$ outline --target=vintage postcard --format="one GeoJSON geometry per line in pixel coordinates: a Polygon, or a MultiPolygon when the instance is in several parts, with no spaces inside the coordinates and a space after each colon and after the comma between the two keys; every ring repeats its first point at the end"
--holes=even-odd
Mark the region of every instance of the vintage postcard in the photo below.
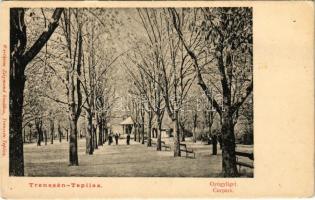
{"type": "Polygon", "coordinates": [[[52,1],[18,2],[1,2],[1,36],[0,40],[1,60],[0,80],[1,128],[1,197],[6,198],[183,198],[238,197],[311,197],[314,193],[314,6],[312,1],[210,1],[150,1],[82,2],[52,1]]]}

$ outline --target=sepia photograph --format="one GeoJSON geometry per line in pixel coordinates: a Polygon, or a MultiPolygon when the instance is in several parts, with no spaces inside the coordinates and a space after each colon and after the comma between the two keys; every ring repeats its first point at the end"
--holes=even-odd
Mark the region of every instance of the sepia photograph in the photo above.
{"type": "Polygon", "coordinates": [[[191,7],[129,8],[35,8],[21,7],[9,9],[10,24],[9,131],[9,176],[50,177],[190,177],[254,178],[254,169],[253,62],[253,7],[191,7]]]}

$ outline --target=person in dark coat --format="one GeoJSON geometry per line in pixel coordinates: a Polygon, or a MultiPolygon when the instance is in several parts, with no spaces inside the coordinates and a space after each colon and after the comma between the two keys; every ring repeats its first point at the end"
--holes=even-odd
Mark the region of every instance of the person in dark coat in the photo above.
{"type": "Polygon", "coordinates": [[[109,135],[108,145],[111,145],[112,141],[113,141],[112,134],[109,135]]]}
{"type": "Polygon", "coordinates": [[[217,137],[214,133],[214,135],[212,135],[212,144],[213,146],[212,155],[217,155],[217,137]]]}
{"type": "Polygon", "coordinates": [[[117,133],[116,133],[114,137],[115,137],[115,139],[116,145],[118,145],[118,141],[119,137],[117,133]]]}
{"type": "Polygon", "coordinates": [[[38,132],[36,132],[37,136],[37,146],[41,146],[41,142],[40,133],[38,132]]]}
{"type": "Polygon", "coordinates": [[[130,143],[130,134],[128,134],[127,137],[127,145],[131,144],[130,143]]]}

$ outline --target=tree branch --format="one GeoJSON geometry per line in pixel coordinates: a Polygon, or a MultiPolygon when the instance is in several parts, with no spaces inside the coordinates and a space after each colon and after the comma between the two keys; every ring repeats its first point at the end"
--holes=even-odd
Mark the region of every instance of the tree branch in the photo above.
{"type": "Polygon", "coordinates": [[[23,56],[22,59],[25,63],[29,63],[39,52],[49,39],[52,34],[57,27],[58,26],[58,22],[64,9],[62,8],[56,8],[52,16],[52,20],[48,25],[47,29],[43,32],[32,46],[23,56]]]}
{"type": "Polygon", "coordinates": [[[253,80],[250,85],[246,88],[246,95],[242,98],[241,99],[241,100],[236,103],[232,106],[231,111],[233,113],[239,109],[239,108],[245,101],[252,92],[253,90],[253,80]]]}

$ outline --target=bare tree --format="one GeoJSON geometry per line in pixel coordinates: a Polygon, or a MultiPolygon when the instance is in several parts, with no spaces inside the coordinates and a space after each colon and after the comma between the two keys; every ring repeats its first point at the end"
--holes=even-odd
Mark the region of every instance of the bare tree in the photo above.
{"type": "MultiPolygon", "coordinates": [[[[63,49],[64,63],[60,64],[64,67],[65,71],[64,79],[60,73],[59,75],[53,66],[49,65],[50,68],[61,81],[66,90],[65,94],[67,99],[66,102],[60,99],[54,98],[44,94],[44,96],[58,103],[66,105],[68,110],[69,130],[70,134],[69,149],[69,166],[75,166],[79,164],[78,160],[77,143],[77,123],[81,113],[83,103],[82,102],[82,98],[80,86],[80,81],[79,77],[81,72],[83,44],[82,39],[82,26],[83,24],[81,20],[82,15],[80,13],[78,9],[72,9],[70,8],[64,11],[63,17],[61,21],[61,28],[62,32],[61,34],[64,39],[64,44],[62,39],[59,38],[60,42],[57,42],[58,46],[62,46],[63,49]],[[76,20],[72,20],[73,17],[76,20]]],[[[58,130],[59,136],[61,131],[60,126],[58,130]]]]}
{"type": "Polygon", "coordinates": [[[63,11],[62,7],[54,10],[51,21],[46,30],[44,30],[37,40],[33,44],[30,49],[26,50],[27,40],[26,26],[24,20],[25,9],[21,8],[10,9],[10,83],[10,146],[10,151],[9,149],[10,156],[9,169],[10,175],[17,176],[24,176],[24,164],[22,132],[22,117],[23,97],[25,82],[24,72],[27,65],[38,53],[49,39],[58,25],[58,22],[63,11]]]}
{"type": "MultiPolygon", "coordinates": [[[[202,18],[201,22],[196,21],[191,23],[191,33],[195,32],[195,40],[201,40],[203,45],[197,45],[206,49],[204,52],[200,49],[196,50],[189,42],[180,24],[180,14],[183,10],[179,11],[175,9],[168,9],[173,19],[173,24],[177,32],[179,37],[191,59],[194,65],[195,72],[198,80],[198,84],[202,89],[221,117],[222,125],[222,143],[223,159],[222,163],[223,175],[229,177],[238,176],[236,165],[235,148],[235,140],[233,122],[233,116],[251,93],[253,88],[253,83],[251,74],[252,62],[252,10],[248,8],[207,8],[203,9],[199,9],[194,12],[195,17],[198,13],[202,18]],[[217,71],[216,76],[218,76],[221,89],[218,91],[223,97],[223,104],[221,107],[213,97],[209,88],[206,84],[203,78],[202,69],[207,64],[202,64],[199,58],[208,52],[210,55],[210,62],[212,66],[217,67],[217,71]]],[[[215,82],[211,87],[215,89],[217,85],[215,82]]]]}
{"type": "Polygon", "coordinates": [[[43,125],[42,118],[39,117],[35,119],[35,123],[37,134],[37,146],[41,146],[41,142],[43,139],[43,132],[42,127],[43,125]]]}
{"type": "MultiPolygon", "coordinates": [[[[156,78],[149,74],[151,73],[146,72],[157,85],[162,92],[166,110],[174,125],[174,156],[180,156],[180,144],[179,113],[180,108],[183,104],[194,79],[190,71],[191,64],[187,61],[187,57],[181,44],[179,39],[174,36],[175,29],[173,27],[169,22],[169,18],[165,10],[158,11],[153,9],[144,9],[142,10],[138,9],[138,13],[149,40],[149,43],[153,50],[153,56],[150,58],[155,61],[155,67],[157,71],[156,78]]],[[[160,140],[160,136],[158,136],[158,141],[160,140]]]]}

